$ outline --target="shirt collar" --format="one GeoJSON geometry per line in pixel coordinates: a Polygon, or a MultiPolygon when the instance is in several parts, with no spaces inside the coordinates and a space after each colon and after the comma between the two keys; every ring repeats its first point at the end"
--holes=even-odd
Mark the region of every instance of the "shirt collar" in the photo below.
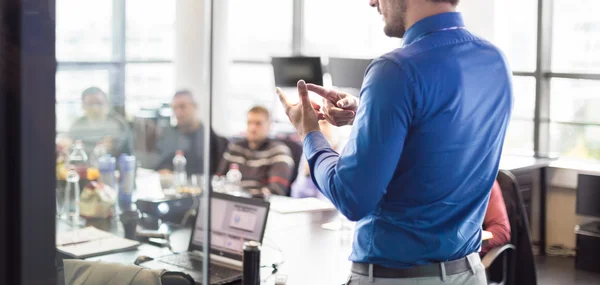
{"type": "Polygon", "coordinates": [[[424,36],[430,33],[446,29],[463,27],[465,26],[462,15],[457,12],[448,12],[431,16],[423,19],[417,22],[410,27],[406,32],[403,38],[403,46],[409,45],[415,42],[420,39],[424,36]]]}

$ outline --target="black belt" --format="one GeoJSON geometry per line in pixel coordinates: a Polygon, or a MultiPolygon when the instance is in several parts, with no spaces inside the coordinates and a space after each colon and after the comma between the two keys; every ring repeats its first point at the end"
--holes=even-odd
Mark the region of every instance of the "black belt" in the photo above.
{"type": "MultiPolygon", "coordinates": [[[[436,263],[408,268],[389,268],[374,264],[373,265],[373,277],[380,278],[411,278],[434,277],[438,277],[443,275],[447,276],[462,273],[471,270],[471,264],[469,264],[468,256],[463,258],[447,262],[443,262],[445,272],[443,273],[441,263],[436,263]]],[[[369,276],[369,264],[361,263],[353,263],[351,269],[352,273],[365,276],[369,276]]],[[[475,267],[477,264],[473,264],[475,267]]]]}

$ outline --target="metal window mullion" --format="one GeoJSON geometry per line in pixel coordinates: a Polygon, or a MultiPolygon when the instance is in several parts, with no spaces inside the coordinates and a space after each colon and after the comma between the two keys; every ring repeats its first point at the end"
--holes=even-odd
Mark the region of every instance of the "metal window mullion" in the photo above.
{"type": "Polygon", "coordinates": [[[110,85],[109,90],[112,104],[117,112],[123,115],[125,114],[125,77],[126,52],[126,1],[118,0],[113,0],[112,43],[113,60],[116,62],[116,68],[110,73],[110,85]]]}
{"type": "Polygon", "coordinates": [[[301,55],[303,50],[304,30],[304,0],[293,0],[293,10],[292,41],[292,55],[301,55]]]}
{"type": "Polygon", "coordinates": [[[559,73],[549,72],[545,74],[545,77],[550,78],[554,78],[573,79],[594,80],[596,80],[600,81],[600,74],[594,73],[559,73]]]}
{"type": "Polygon", "coordinates": [[[535,76],[535,72],[528,72],[518,71],[514,71],[513,74],[513,76],[531,77],[534,77],[535,76]]]}
{"type": "Polygon", "coordinates": [[[550,79],[547,75],[551,70],[552,44],[552,34],[553,0],[538,0],[537,43],[537,53],[535,77],[536,79],[536,88],[534,136],[534,152],[537,157],[547,157],[550,152],[550,126],[546,123],[550,118],[550,79]]]}
{"type": "Polygon", "coordinates": [[[57,62],[57,71],[68,71],[91,70],[108,70],[110,73],[110,70],[115,69],[118,63],[114,62],[57,62]]]}

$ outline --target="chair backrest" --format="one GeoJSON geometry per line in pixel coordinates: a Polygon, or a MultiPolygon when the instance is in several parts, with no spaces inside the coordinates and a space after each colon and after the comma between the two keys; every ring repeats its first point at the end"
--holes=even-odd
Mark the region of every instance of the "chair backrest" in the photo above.
{"type": "Polygon", "coordinates": [[[497,180],[501,188],[505,202],[511,230],[511,242],[517,249],[509,253],[508,264],[508,268],[507,285],[537,285],[537,277],[533,253],[532,242],[529,223],[522,196],[516,179],[511,172],[504,170],[500,170],[497,177],[497,180]]]}

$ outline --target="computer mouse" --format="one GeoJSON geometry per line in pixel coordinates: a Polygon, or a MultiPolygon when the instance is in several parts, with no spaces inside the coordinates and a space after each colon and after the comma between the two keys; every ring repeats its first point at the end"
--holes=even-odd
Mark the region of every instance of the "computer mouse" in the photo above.
{"type": "Polygon", "coordinates": [[[154,259],[148,256],[146,256],[140,255],[142,256],[138,256],[134,262],[135,265],[139,265],[145,262],[151,261],[154,259]]]}

